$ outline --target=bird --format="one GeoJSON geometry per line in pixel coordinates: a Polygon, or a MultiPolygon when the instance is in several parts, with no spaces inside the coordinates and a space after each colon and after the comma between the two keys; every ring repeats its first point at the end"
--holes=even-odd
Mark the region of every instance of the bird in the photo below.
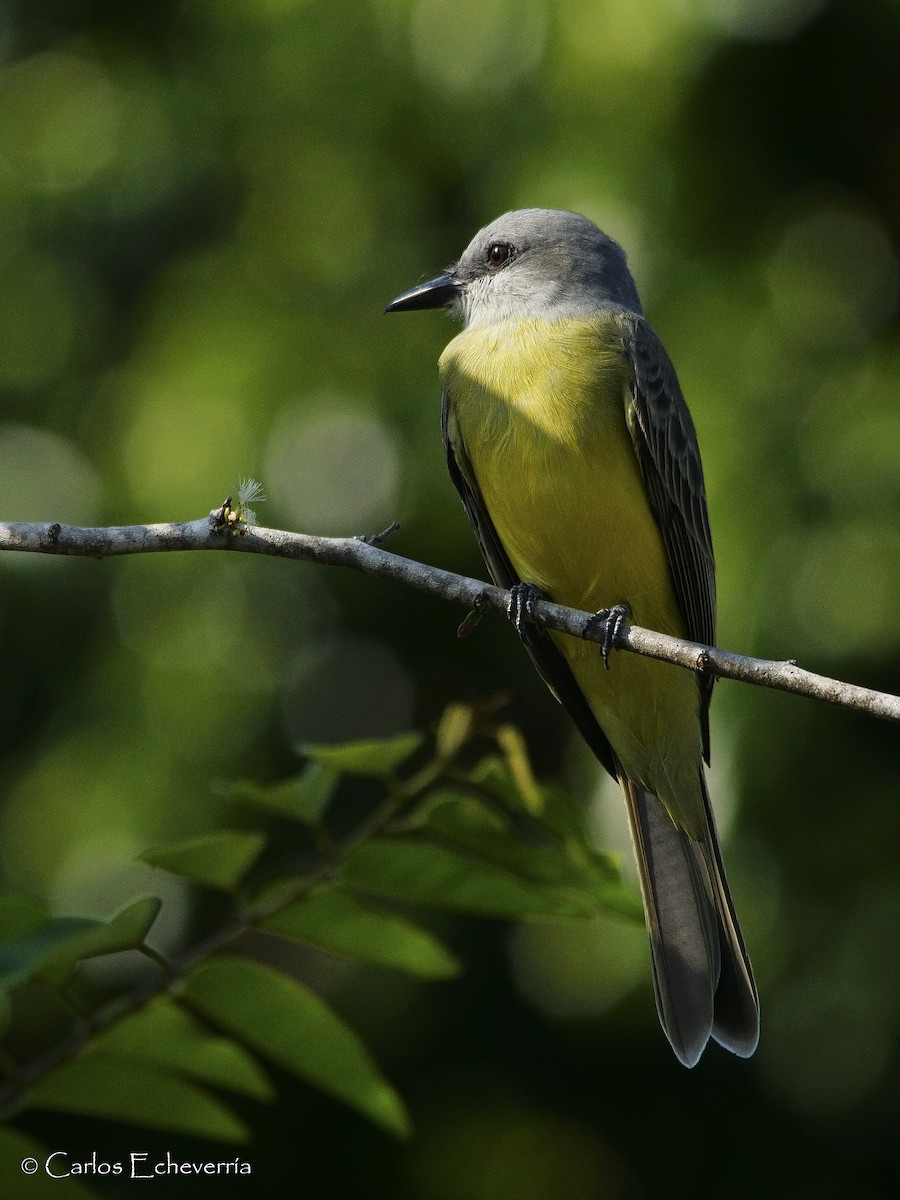
{"type": "Polygon", "coordinates": [[[622,620],[711,646],[716,636],[715,567],[702,465],[694,425],[668,354],[646,319],[623,249],[588,219],[573,212],[533,208],[507,212],[479,231],[452,268],[392,299],[386,313],[443,307],[464,324],[440,356],[442,435],[449,469],[494,582],[510,591],[510,614],[538,670],[604,768],[617,780],[625,799],[648,931],[654,991],[660,1023],[679,1061],[693,1068],[711,1038],[738,1056],[750,1057],[760,1038],[757,987],[725,874],[707,783],[711,679],[668,663],[611,650],[622,620]],[[528,616],[536,596],[607,619],[603,652],[593,643],[539,627],[528,616]]]}

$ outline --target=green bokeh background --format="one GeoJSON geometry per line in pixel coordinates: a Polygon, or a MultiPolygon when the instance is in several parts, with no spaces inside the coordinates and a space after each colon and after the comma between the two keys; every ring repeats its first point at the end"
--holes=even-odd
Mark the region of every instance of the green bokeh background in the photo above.
{"type": "MultiPolygon", "coordinates": [[[[892,0],[381,0],[159,0],[10,0],[0,14],[0,518],[94,524],[192,519],[215,507],[248,474],[264,483],[261,523],[323,534],[371,533],[399,519],[390,549],[468,574],[484,574],[440,451],[436,359],[453,328],[438,314],[382,318],[386,300],[453,261],[477,228],[506,209],[535,205],[578,209],[625,244],[651,320],[673,357],[700,432],[718,560],[721,644],[888,690],[900,690],[900,331],[897,316],[900,227],[900,7],[892,0]]],[[[713,705],[714,785],[733,882],[763,996],[763,1038],[756,1058],[741,1063],[712,1048],[693,1073],[678,1067],[655,1023],[643,933],[625,925],[501,927],[467,920],[443,926],[470,966],[462,981],[423,988],[317,957],[302,965],[308,979],[363,1031],[410,1103],[419,1136],[400,1148],[331,1101],[284,1079],[278,1110],[249,1112],[260,1138],[248,1154],[260,1187],[295,1183],[303,1196],[560,1200],[716,1196],[865,1200],[898,1194],[900,981],[897,728],[804,700],[723,683],[713,705]]],[[[160,556],[102,563],[21,556],[0,560],[0,869],[3,889],[44,897],[57,912],[107,915],[138,893],[167,886],[165,941],[177,942],[187,912],[182,892],[132,861],[145,846],[206,829],[221,817],[211,782],[241,774],[272,779],[290,770],[296,740],[341,740],[433,724],[445,702],[506,692],[540,773],[561,775],[594,811],[600,844],[626,849],[618,805],[506,627],[491,619],[460,643],[455,609],[375,579],[241,556],[160,556]]],[[[27,1129],[86,1153],[100,1143],[119,1156],[154,1140],[119,1128],[33,1117],[27,1129]]]]}

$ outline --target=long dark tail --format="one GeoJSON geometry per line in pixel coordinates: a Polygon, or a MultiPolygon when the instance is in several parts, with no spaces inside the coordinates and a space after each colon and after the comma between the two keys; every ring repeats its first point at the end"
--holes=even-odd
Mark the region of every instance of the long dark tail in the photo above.
{"type": "Polygon", "coordinates": [[[693,840],[673,823],[663,805],[653,794],[642,789],[620,772],[619,777],[626,799],[650,941],[656,1003],[661,1024],[679,1060],[688,1067],[696,1065],[710,1036],[731,1052],[748,1058],[757,1046],[759,1031],[758,994],[726,879],[706,783],[700,772],[707,827],[703,839],[693,840]]]}

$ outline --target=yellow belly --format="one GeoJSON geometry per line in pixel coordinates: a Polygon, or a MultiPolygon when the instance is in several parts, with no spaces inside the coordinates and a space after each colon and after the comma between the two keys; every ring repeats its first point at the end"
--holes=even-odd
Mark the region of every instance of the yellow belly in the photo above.
{"type": "MultiPolygon", "coordinates": [[[[630,605],[634,623],[678,636],[684,629],[670,577],[665,548],[650,507],[625,419],[626,369],[615,319],[594,317],[553,323],[500,324],[466,330],[447,347],[441,359],[441,373],[452,400],[451,436],[461,437],[483,500],[511,563],[522,580],[535,584],[559,603],[591,612],[623,601],[630,605]]],[[[630,654],[614,655],[607,672],[595,644],[553,634],[601,726],[632,778],[667,801],[686,772],[696,781],[701,754],[698,687],[689,672],[630,654]]]]}

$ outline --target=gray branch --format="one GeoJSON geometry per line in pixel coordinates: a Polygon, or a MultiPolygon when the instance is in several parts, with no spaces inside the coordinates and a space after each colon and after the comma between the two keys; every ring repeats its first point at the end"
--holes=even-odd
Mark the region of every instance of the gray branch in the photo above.
{"type": "MultiPolygon", "coordinates": [[[[373,538],[328,538],[240,524],[228,503],[205,518],[183,523],[97,528],[84,528],[51,524],[0,523],[0,550],[100,558],[120,555],[168,551],[211,550],[261,554],[333,566],[342,566],[385,577],[480,612],[506,613],[509,596],[506,590],[387,552],[379,544],[393,529],[373,538]]],[[[900,721],[900,697],[824,677],[800,668],[795,661],[768,661],[735,654],[626,624],[621,629],[615,643],[617,648],[675,664],[698,672],[803,695],[886,719],[900,721]]],[[[604,640],[604,624],[588,614],[546,601],[536,601],[532,617],[544,627],[597,642],[604,640]]]]}

